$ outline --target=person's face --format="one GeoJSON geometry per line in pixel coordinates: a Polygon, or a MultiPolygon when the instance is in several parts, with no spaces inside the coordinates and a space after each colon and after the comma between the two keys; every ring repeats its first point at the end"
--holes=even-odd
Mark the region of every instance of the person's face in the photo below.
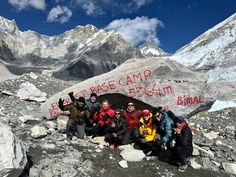
{"type": "Polygon", "coordinates": [[[91,98],[90,96],[90,100],[92,103],[96,102],[96,99],[98,99],[94,96],[92,96],[91,98]]]}
{"type": "Polygon", "coordinates": [[[149,120],[149,116],[145,116],[143,117],[145,121],[148,121],[149,120]]]}
{"type": "Polygon", "coordinates": [[[84,106],[84,102],[78,102],[79,107],[83,107],[84,106]]]}
{"type": "Polygon", "coordinates": [[[128,103],[128,110],[132,111],[135,110],[134,104],[132,103],[128,103]]]}
{"type": "Polygon", "coordinates": [[[155,115],[156,120],[159,121],[161,120],[161,115],[158,111],[155,115]]]}
{"type": "Polygon", "coordinates": [[[120,112],[115,112],[115,116],[117,120],[118,119],[120,118],[120,112]]]}
{"type": "Polygon", "coordinates": [[[109,105],[108,102],[103,102],[102,105],[103,109],[106,109],[104,110],[108,109],[109,105]]]}

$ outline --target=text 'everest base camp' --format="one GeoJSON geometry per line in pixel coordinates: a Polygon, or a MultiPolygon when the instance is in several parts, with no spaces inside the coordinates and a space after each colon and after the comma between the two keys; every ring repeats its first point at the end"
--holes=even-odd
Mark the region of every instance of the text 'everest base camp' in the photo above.
{"type": "MultiPolygon", "coordinates": [[[[1,131],[0,142],[0,176],[9,177],[66,177],[89,176],[207,176],[236,176],[236,126],[235,122],[236,110],[236,59],[236,16],[235,14],[198,37],[172,55],[166,53],[151,43],[144,44],[138,48],[133,47],[122,38],[117,32],[100,30],[91,25],[79,26],[58,36],[48,36],[29,31],[23,32],[18,29],[16,22],[0,17],[0,57],[1,61],[0,86],[1,93],[0,100],[1,131]],[[110,121],[115,119],[121,112],[123,105],[125,112],[128,105],[136,107],[140,112],[139,122],[143,123],[148,116],[168,115],[167,106],[176,116],[184,119],[192,137],[191,147],[193,152],[188,157],[185,164],[180,165],[173,163],[163,155],[154,153],[153,149],[146,151],[136,145],[145,144],[146,138],[129,143],[123,143],[114,144],[108,141],[101,128],[106,124],[112,127],[118,125],[122,128],[122,123],[115,125],[107,121],[107,117],[111,116],[110,121]],[[76,106],[86,103],[92,92],[102,104],[102,108],[89,114],[97,115],[98,122],[91,122],[89,129],[84,129],[85,123],[80,120],[74,124],[71,120],[74,115],[78,116],[85,115],[86,110],[75,111],[76,106]],[[104,111],[102,100],[108,100],[111,111],[104,111]],[[106,116],[101,118],[103,111],[106,116]],[[68,94],[72,92],[74,97],[68,94]],[[190,167],[184,169],[185,165],[190,167]],[[70,133],[68,129],[73,129],[70,133]],[[92,129],[92,133],[88,131],[92,129]]],[[[178,138],[169,145],[164,141],[160,146],[162,152],[170,152],[171,144],[178,143],[178,138]]],[[[142,131],[139,136],[143,136],[149,132],[142,131]]],[[[176,136],[180,136],[176,129],[176,136]]],[[[155,128],[158,124],[152,123],[155,128]]],[[[122,116],[127,118],[127,113],[122,116]]],[[[136,129],[141,130],[142,126],[136,129]]],[[[116,138],[120,134],[116,133],[116,138]]]]}

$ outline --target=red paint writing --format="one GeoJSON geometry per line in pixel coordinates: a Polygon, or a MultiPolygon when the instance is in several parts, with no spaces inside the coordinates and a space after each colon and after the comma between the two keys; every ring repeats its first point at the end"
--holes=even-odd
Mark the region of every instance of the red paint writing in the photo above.
{"type": "Polygon", "coordinates": [[[187,96],[183,96],[182,98],[182,96],[178,96],[177,101],[177,105],[185,105],[183,106],[188,105],[197,105],[202,103],[201,97],[199,96],[191,97],[187,96]]]}
{"type": "Polygon", "coordinates": [[[174,91],[172,87],[170,86],[163,87],[159,87],[155,84],[157,83],[149,83],[145,85],[140,85],[135,87],[129,88],[128,91],[130,97],[134,97],[138,95],[141,96],[145,95],[149,96],[153,96],[156,92],[159,96],[162,96],[168,94],[172,94],[174,91]]]}

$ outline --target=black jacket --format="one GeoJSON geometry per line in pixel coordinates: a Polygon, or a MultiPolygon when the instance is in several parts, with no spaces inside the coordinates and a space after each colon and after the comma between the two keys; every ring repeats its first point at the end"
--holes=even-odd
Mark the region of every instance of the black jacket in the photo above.
{"type": "Polygon", "coordinates": [[[193,151],[192,140],[192,133],[188,125],[186,126],[181,130],[181,134],[177,135],[176,136],[176,146],[184,146],[190,150],[191,152],[193,151]]]}
{"type": "Polygon", "coordinates": [[[114,117],[113,117],[110,122],[107,128],[107,132],[110,133],[116,133],[119,137],[119,135],[123,135],[125,133],[126,129],[126,122],[124,118],[122,117],[121,117],[118,119],[117,119],[114,117]],[[111,124],[114,122],[116,126],[115,127],[114,129],[113,127],[112,129],[111,124]]]}

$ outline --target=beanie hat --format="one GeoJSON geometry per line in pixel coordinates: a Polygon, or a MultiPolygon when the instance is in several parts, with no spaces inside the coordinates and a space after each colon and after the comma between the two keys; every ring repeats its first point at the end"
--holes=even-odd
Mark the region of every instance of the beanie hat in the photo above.
{"type": "Polygon", "coordinates": [[[78,97],[80,98],[76,101],[81,102],[85,103],[85,98],[83,97],[78,97]]]}
{"type": "Polygon", "coordinates": [[[150,115],[150,111],[148,109],[144,109],[142,112],[142,115],[145,117],[150,115]]]}
{"type": "Polygon", "coordinates": [[[93,96],[97,98],[97,94],[93,92],[93,93],[90,94],[90,98],[93,96]]]}
{"type": "Polygon", "coordinates": [[[119,109],[115,109],[115,114],[117,112],[121,113],[121,110],[119,109]]]}

